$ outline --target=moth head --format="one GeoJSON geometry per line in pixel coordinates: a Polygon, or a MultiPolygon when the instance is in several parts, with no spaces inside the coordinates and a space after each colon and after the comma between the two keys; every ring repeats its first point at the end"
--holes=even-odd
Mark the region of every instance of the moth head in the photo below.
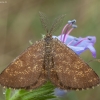
{"type": "Polygon", "coordinates": [[[52,35],[51,34],[47,34],[45,38],[44,38],[46,42],[50,42],[52,39],[52,35]]]}

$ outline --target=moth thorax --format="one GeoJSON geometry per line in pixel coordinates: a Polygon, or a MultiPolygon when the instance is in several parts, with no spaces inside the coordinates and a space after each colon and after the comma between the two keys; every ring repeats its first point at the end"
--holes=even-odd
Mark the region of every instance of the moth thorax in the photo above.
{"type": "Polygon", "coordinates": [[[45,38],[45,42],[49,43],[52,39],[52,35],[51,34],[47,34],[45,38]]]}

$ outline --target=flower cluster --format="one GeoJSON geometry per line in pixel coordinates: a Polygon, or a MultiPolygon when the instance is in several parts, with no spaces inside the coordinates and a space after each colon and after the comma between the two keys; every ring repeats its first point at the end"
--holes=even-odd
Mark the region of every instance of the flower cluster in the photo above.
{"type": "MultiPolygon", "coordinates": [[[[90,50],[92,54],[93,57],[96,58],[96,51],[94,47],[94,45],[96,41],[96,37],[94,36],[88,36],[84,38],[80,37],[79,38],[69,35],[73,29],[77,27],[75,24],[76,22],[76,20],[71,20],[73,21],[68,21],[68,22],[64,27],[62,31],[61,35],[57,36],[53,36],[53,38],[57,38],[62,42],[65,44],[77,54],[79,55],[86,50],[90,50]]],[[[65,95],[67,91],[66,90],[62,90],[58,88],[57,87],[54,91],[55,95],[57,96],[61,96],[65,95]]]]}

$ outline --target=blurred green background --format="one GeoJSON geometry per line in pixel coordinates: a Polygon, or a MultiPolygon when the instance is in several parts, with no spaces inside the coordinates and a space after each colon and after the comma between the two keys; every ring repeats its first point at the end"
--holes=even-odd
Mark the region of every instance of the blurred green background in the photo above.
{"type": "MultiPolygon", "coordinates": [[[[76,19],[77,21],[78,28],[74,30],[71,34],[72,35],[78,37],[83,37],[90,36],[92,35],[97,37],[97,41],[95,45],[95,46],[97,53],[97,58],[100,58],[100,40],[100,0],[0,0],[0,72],[17,56],[30,45],[28,40],[32,40],[34,42],[37,40],[41,39],[43,33],[44,35],[45,33],[45,32],[42,27],[41,24],[39,17],[39,13],[37,12],[41,11],[47,14],[47,16],[49,16],[50,21],[53,21],[54,18],[60,15],[65,14],[66,14],[66,16],[60,29],[59,29],[52,35],[58,35],[60,34],[63,27],[67,22],[69,20],[76,19]]],[[[75,92],[77,91],[72,91],[68,92],[66,96],[61,99],[62,100],[100,100],[100,87],[95,87],[95,89],[90,89],[90,90],[75,92]]],[[[100,77],[100,63],[96,62],[91,62],[90,65],[96,72],[100,77]]],[[[91,53],[89,51],[85,51],[81,56],[87,62],[92,59],[91,53]]],[[[4,100],[4,96],[2,87],[0,87],[0,100],[4,100]]]]}

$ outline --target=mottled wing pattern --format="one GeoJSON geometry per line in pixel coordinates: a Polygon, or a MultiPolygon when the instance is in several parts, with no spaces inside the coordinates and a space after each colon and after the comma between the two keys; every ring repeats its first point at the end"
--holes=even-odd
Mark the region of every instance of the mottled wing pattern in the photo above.
{"type": "Polygon", "coordinates": [[[49,78],[52,83],[57,87],[63,89],[64,89],[62,84],[59,78],[55,68],[53,67],[49,70],[50,72],[49,78]]]}
{"type": "Polygon", "coordinates": [[[26,89],[34,89],[38,88],[47,82],[46,80],[47,74],[44,69],[43,69],[37,81],[33,84],[27,87],[26,89]]]}
{"type": "Polygon", "coordinates": [[[43,84],[45,80],[45,77],[43,77],[43,75],[45,76],[43,65],[44,67],[44,48],[45,50],[44,44],[44,40],[40,40],[42,41],[36,42],[36,43],[32,45],[28,48],[19,56],[12,62],[8,65],[8,66],[0,75],[0,84],[7,87],[14,88],[27,88],[27,86],[29,90],[29,86],[34,85],[32,84],[36,85],[36,84],[38,85],[40,81],[43,82],[40,84],[43,84]],[[42,78],[41,76],[42,74],[42,78]],[[41,80],[39,80],[40,78],[41,80]],[[43,81],[41,81],[42,79],[43,81]]]}
{"type": "Polygon", "coordinates": [[[53,38],[52,54],[53,58],[54,66],[50,71],[51,71],[51,79],[50,77],[51,82],[52,82],[58,87],[63,89],[72,90],[70,89],[74,90],[78,89],[80,90],[84,89],[91,88],[94,86],[98,85],[100,82],[100,80],[98,76],[93,70],[94,69],[90,68],[88,64],[86,63],[76,54],[69,48],[64,44],[59,41],[60,40],[54,39],[53,38]]]}

